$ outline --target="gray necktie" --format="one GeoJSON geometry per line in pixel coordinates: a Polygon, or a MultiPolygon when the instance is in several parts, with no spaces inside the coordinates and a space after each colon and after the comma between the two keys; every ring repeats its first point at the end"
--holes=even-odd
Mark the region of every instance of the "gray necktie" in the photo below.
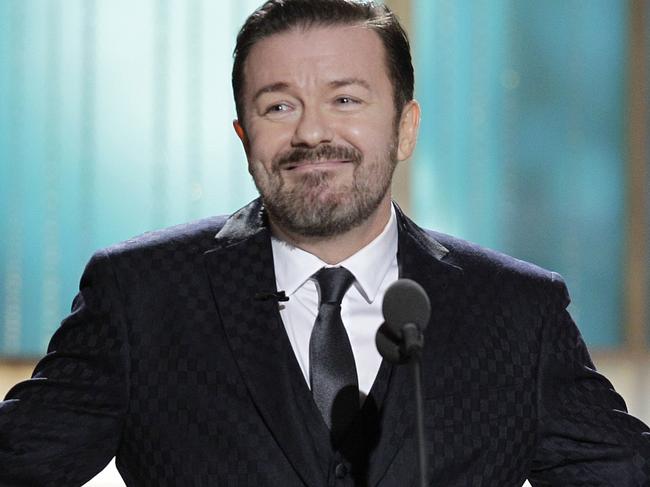
{"type": "Polygon", "coordinates": [[[344,295],[356,278],[344,267],[323,268],[314,275],[320,291],[320,301],[318,313],[311,336],[309,348],[310,360],[310,379],[313,398],[330,430],[333,440],[339,440],[359,409],[358,381],[354,358],[349,339],[341,318],[341,302],[344,295]]]}

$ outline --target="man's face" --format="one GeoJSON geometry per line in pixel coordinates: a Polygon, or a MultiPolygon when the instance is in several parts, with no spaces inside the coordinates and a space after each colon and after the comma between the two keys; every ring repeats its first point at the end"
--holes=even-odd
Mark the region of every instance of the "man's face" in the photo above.
{"type": "MultiPolygon", "coordinates": [[[[244,120],[234,124],[246,150],[250,171],[273,222],[289,232],[306,237],[326,237],[343,233],[363,223],[382,205],[390,205],[390,184],[396,163],[410,154],[414,141],[402,141],[404,123],[396,124],[392,85],[387,73],[384,48],[377,34],[359,26],[334,26],[292,30],[265,38],[253,46],[244,66],[244,120]]],[[[417,131],[417,106],[413,101],[404,110],[416,110],[415,131],[417,131]]]]}

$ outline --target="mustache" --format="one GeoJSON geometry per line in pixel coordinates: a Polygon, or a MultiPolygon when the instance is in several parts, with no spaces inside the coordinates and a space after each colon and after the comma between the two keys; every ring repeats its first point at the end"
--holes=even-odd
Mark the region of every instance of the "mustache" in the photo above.
{"type": "Polygon", "coordinates": [[[294,165],[301,162],[308,161],[331,160],[347,160],[356,163],[360,163],[362,159],[362,155],[360,151],[355,148],[335,145],[323,145],[315,148],[308,148],[300,147],[289,150],[281,154],[276,158],[274,166],[278,168],[288,165],[294,165]]]}

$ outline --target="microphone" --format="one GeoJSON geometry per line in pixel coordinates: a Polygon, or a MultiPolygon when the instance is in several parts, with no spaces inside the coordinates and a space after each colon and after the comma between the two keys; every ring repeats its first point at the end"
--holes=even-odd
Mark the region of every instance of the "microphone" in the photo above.
{"type": "Polygon", "coordinates": [[[278,302],[284,302],[289,301],[289,297],[286,296],[285,291],[281,291],[265,292],[259,292],[254,295],[254,299],[260,301],[267,301],[272,300],[278,302]]]}
{"type": "Polygon", "coordinates": [[[385,321],[377,331],[376,344],[379,352],[386,360],[398,364],[408,363],[411,370],[414,385],[415,413],[415,428],[417,436],[417,451],[419,471],[419,486],[424,487],[428,486],[427,477],[427,465],[426,444],[424,426],[424,409],[422,396],[421,373],[421,354],[424,343],[423,332],[428,323],[431,309],[429,298],[423,288],[415,281],[408,279],[398,279],[386,291],[382,305],[382,310],[385,321]]]}
{"type": "Polygon", "coordinates": [[[424,344],[422,332],[426,329],[430,315],[430,301],[424,289],[415,281],[408,279],[400,279],[389,286],[385,294],[382,306],[382,310],[385,321],[378,330],[376,337],[376,344],[379,352],[384,358],[393,363],[401,364],[409,362],[413,358],[419,358],[424,344]]]}

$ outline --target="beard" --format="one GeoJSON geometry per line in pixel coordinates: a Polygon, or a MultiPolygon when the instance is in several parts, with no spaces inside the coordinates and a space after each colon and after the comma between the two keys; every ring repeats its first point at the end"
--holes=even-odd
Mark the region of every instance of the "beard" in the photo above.
{"type": "Polygon", "coordinates": [[[314,149],[304,148],[296,148],[279,155],[273,162],[269,172],[261,163],[249,163],[249,169],[267,211],[274,222],[287,231],[305,237],[330,237],[342,234],[356,227],[368,219],[375,211],[388,192],[397,162],[397,143],[395,137],[385,152],[372,161],[365,161],[360,151],[355,148],[331,145],[320,146],[314,149]],[[344,183],[336,181],[340,175],[329,171],[315,171],[302,174],[288,187],[283,175],[286,167],[302,161],[314,161],[328,159],[346,160],[348,164],[353,164],[353,173],[351,181],[344,183]]]}

